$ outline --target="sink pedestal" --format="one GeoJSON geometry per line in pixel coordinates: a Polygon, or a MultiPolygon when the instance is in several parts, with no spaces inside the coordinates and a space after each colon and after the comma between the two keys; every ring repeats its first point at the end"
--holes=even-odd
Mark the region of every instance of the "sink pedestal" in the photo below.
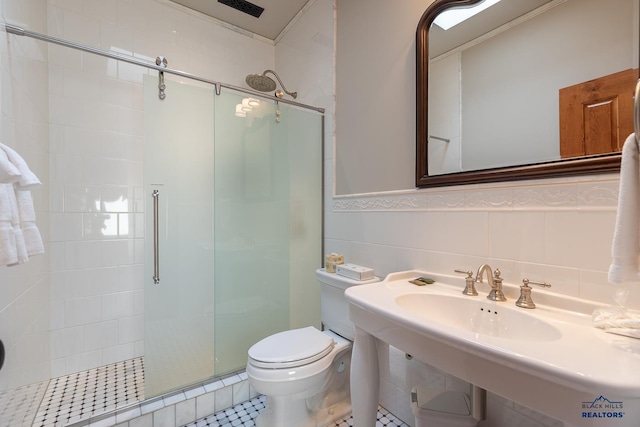
{"type": "Polygon", "coordinates": [[[357,381],[351,381],[351,390],[352,412],[353,417],[357,426],[375,426],[377,418],[377,410],[379,395],[379,366],[376,339],[371,335],[357,327],[355,329],[356,333],[352,351],[351,378],[357,378],[357,381]]]}

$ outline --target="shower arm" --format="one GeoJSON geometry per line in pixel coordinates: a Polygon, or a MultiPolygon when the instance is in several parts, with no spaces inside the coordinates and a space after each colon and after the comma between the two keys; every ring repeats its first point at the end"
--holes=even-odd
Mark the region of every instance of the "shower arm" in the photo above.
{"type": "Polygon", "coordinates": [[[285,93],[292,97],[294,99],[298,98],[297,97],[297,92],[289,92],[284,85],[279,77],[275,71],[269,69],[264,71],[262,75],[264,76],[268,73],[270,73],[274,75],[285,93]]]}

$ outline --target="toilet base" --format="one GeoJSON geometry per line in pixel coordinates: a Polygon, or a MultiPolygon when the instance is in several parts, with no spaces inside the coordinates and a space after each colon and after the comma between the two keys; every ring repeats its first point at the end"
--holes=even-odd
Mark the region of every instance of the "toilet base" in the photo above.
{"type": "Polygon", "coordinates": [[[315,426],[322,427],[335,426],[336,422],[343,419],[351,414],[351,403],[349,399],[348,401],[344,402],[339,402],[335,404],[328,408],[324,408],[319,410],[316,415],[315,419],[316,423],[315,426]]]}
{"type": "Polygon", "coordinates": [[[287,396],[267,397],[264,410],[258,416],[255,420],[256,427],[279,427],[288,426],[311,427],[316,427],[316,422],[313,414],[307,409],[306,399],[293,399],[287,396]]]}

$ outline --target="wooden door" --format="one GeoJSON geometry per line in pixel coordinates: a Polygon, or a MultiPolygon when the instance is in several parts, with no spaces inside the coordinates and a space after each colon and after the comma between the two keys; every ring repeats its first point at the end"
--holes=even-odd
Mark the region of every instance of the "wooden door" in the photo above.
{"type": "Polygon", "coordinates": [[[560,116],[560,153],[562,158],[601,154],[621,151],[622,145],[629,134],[633,132],[633,98],[635,86],[638,76],[638,69],[630,69],[564,88],[559,90],[560,116]]]}

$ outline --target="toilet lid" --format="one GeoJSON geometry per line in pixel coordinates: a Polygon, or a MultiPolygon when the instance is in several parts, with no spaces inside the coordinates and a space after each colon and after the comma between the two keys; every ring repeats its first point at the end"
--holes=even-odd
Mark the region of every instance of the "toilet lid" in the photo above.
{"type": "Polygon", "coordinates": [[[322,358],[332,350],[335,344],[331,338],[313,327],[306,327],[277,333],[265,338],[252,346],[248,352],[249,357],[260,367],[281,368],[299,366],[310,363],[322,358]]]}

